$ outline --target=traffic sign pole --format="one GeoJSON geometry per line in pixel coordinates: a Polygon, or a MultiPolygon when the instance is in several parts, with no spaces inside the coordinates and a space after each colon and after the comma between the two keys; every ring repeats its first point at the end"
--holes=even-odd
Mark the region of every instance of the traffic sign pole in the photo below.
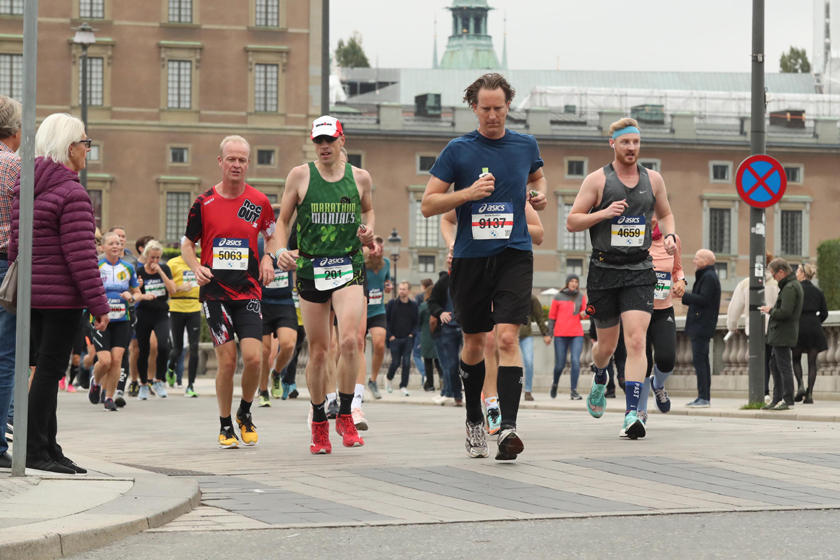
{"type": "MultiPolygon", "coordinates": [[[[749,348],[749,403],[763,403],[765,368],[765,324],[759,309],[764,303],[765,280],[764,276],[766,236],[765,209],[751,206],[750,211],[749,312],[748,318],[750,327],[749,348]]],[[[753,0],[751,119],[751,155],[761,155],[766,153],[765,130],[765,110],[764,41],[764,0],[753,0]]]]}

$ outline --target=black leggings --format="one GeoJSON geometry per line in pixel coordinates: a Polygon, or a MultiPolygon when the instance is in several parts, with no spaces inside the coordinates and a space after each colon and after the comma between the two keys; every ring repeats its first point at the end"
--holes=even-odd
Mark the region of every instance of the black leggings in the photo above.
{"type": "Polygon", "coordinates": [[[290,385],[296,383],[296,372],[299,355],[306,339],[306,334],[303,326],[300,325],[296,328],[298,333],[293,356],[288,364],[281,372],[281,380],[282,382],[290,385]]]}
{"type": "Polygon", "coordinates": [[[654,310],[647,332],[646,352],[647,358],[647,372],[646,377],[650,377],[655,362],[658,369],[664,373],[672,372],[675,366],[676,354],[676,326],[673,306],[666,309],[654,310]]]}
{"type": "Polygon", "coordinates": [[[164,381],[170,349],[170,320],[168,311],[137,308],[137,316],[136,335],[138,343],[138,359],[137,366],[140,379],[142,384],[148,384],[148,367],[150,351],[150,341],[152,332],[156,334],[158,349],[156,364],[156,381],[164,381]]]}
{"type": "Polygon", "coordinates": [[[172,347],[168,359],[168,369],[174,371],[184,348],[184,331],[187,330],[189,346],[188,381],[189,386],[193,386],[196,378],[199,359],[199,344],[201,321],[201,311],[190,313],[170,312],[172,347]]]}
{"type": "Polygon", "coordinates": [[[792,353],[794,374],[796,378],[799,390],[803,389],[803,373],[801,363],[801,358],[803,353],[807,353],[808,369],[808,381],[807,388],[812,391],[816,380],[817,372],[817,357],[820,351],[813,348],[807,349],[793,348],[792,353]]]}

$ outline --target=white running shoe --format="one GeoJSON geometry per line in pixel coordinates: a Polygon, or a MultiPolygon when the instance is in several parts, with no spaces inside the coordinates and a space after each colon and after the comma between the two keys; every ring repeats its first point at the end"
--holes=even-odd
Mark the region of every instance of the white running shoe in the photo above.
{"type": "Polygon", "coordinates": [[[352,418],[357,430],[362,431],[368,431],[368,424],[365,417],[364,413],[360,407],[355,407],[357,408],[352,408],[351,413],[352,418]]]}
{"type": "Polygon", "coordinates": [[[393,389],[392,384],[390,379],[386,379],[386,389],[388,393],[392,393],[393,391],[393,389]]]}
{"type": "Polygon", "coordinates": [[[410,396],[408,391],[407,388],[403,387],[400,389],[401,394],[406,397],[410,396]]]}

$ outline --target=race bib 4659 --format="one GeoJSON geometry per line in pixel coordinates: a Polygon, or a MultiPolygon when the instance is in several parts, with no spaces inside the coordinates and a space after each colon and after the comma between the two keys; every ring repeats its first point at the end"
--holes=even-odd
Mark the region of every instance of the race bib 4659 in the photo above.
{"type": "Polygon", "coordinates": [[[645,236],[646,226],[645,216],[617,216],[611,219],[611,246],[616,247],[639,247],[643,246],[645,236]]]}

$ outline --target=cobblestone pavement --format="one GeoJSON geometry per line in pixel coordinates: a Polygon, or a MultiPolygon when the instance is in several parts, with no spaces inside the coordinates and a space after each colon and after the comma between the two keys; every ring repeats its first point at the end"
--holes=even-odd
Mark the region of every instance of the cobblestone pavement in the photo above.
{"type": "Polygon", "coordinates": [[[652,415],[647,439],[632,441],[619,439],[620,414],[607,415],[597,420],[576,411],[521,410],[518,424],[527,448],[516,462],[500,462],[490,459],[469,459],[464,452],[464,410],[450,407],[426,407],[374,402],[364,404],[371,429],[364,433],[365,447],[346,450],[332,430],[333,454],[313,457],[308,451],[307,402],[274,400],[272,408],[252,410],[261,441],[257,447],[217,450],[218,417],[215,398],[184,399],[173,392],[170,398],[142,402],[132,399],[121,412],[104,414],[81,394],[61,394],[59,405],[59,440],[71,458],[73,452],[176,476],[197,477],[203,492],[202,506],[155,532],[385,525],[651,514],[840,508],[840,454],[840,425],[832,423],[652,415]]]}

